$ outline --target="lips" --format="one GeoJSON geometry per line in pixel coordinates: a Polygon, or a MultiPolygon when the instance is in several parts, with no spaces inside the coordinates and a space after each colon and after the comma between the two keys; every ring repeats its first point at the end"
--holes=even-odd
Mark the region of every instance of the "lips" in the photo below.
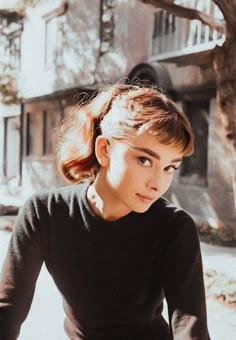
{"type": "Polygon", "coordinates": [[[155,200],[155,198],[148,196],[143,195],[136,193],[138,194],[136,194],[140,201],[142,201],[144,203],[149,203],[155,200]]]}

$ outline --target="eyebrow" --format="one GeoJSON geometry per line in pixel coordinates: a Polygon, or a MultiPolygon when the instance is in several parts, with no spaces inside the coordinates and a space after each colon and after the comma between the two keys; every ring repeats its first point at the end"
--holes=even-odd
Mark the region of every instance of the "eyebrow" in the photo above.
{"type": "MultiPolygon", "coordinates": [[[[161,160],[161,159],[160,155],[153,151],[149,149],[141,147],[135,147],[130,145],[130,147],[136,150],[141,151],[157,159],[157,160],[161,160]]],[[[182,158],[176,158],[178,159],[174,159],[169,162],[174,163],[175,163],[183,161],[182,160],[182,158]]]]}

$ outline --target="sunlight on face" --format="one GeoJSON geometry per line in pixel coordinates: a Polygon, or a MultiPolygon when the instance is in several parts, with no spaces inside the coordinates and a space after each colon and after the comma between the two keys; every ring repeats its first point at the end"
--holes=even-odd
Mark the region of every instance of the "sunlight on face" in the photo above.
{"type": "Polygon", "coordinates": [[[101,178],[104,195],[104,199],[113,204],[121,215],[131,211],[144,212],[161,196],[167,191],[172,181],[174,173],[180,165],[183,155],[175,146],[164,145],[158,142],[156,138],[145,133],[141,135],[121,140],[110,139],[109,164],[102,172],[104,174],[101,178]]]}

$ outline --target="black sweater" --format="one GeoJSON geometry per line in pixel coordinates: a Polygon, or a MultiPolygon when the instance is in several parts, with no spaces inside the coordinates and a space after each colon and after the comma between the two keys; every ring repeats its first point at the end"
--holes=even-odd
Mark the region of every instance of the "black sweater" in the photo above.
{"type": "Polygon", "coordinates": [[[98,217],[90,208],[86,199],[87,182],[78,185],[61,188],[33,195],[20,210],[3,267],[0,284],[0,340],[15,340],[19,334],[21,325],[28,313],[32,300],[36,283],[43,261],[54,280],[63,297],[66,316],[65,329],[70,339],[103,340],[164,340],[168,339],[189,340],[209,340],[206,322],[205,298],[199,241],[196,228],[190,216],[184,211],[177,208],[163,198],[158,199],[144,214],[132,212],[116,221],[108,222],[98,217]],[[170,327],[161,316],[164,296],[167,298],[170,327]]]}

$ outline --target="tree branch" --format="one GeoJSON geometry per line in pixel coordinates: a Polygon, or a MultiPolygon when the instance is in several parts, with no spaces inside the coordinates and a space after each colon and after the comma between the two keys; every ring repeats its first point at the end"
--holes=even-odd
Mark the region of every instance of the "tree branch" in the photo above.
{"type": "Polygon", "coordinates": [[[223,14],[226,11],[231,11],[233,3],[232,5],[231,1],[217,0],[212,0],[220,9],[222,12],[223,14]]]}
{"type": "Polygon", "coordinates": [[[235,12],[236,14],[236,1],[234,0],[212,0],[219,8],[223,14],[227,27],[227,34],[228,38],[230,36],[235,37],[236,25],[235,12]]]}
{"type": "Polygon", "coordinates": [[[194,20],[194,19],[198,20],[207,25],[213,30],[216,30],[224,34],[225,34],[226,30],[225,22],[220,22],[222,21],[217,20],[210,16],[202,12],[195,9],[174,4],[174,0],[138,0],[145,4],[149,4],[157,8],[165,9],[166,10],[170,13],[179,17],[185,18],[190,20],[194,20]]]}

